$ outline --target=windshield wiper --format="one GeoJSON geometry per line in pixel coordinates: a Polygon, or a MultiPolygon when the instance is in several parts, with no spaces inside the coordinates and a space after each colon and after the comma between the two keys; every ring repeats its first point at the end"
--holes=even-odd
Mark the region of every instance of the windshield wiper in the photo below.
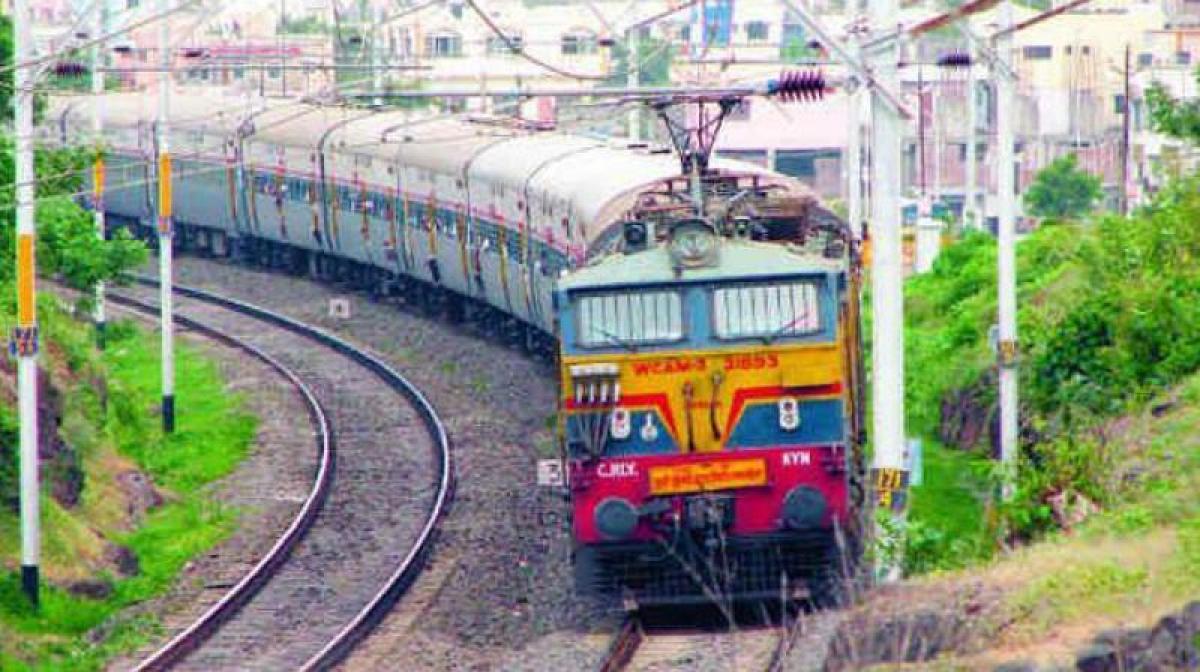
{"type": "Polygon", "coordinates": [[[808,319],[809,315],[805,314],[803,315],[799,315],[770,334],[761,337],[765,345],[771,345],[775,340],[794,327],[803,320],[808,319]]]}
{"type": "Polygon", "coordinates": [[[623,348],[632,353],[637,353],[637,344],[627,341],[612,333],[600,327],[593,326],[592,328],[598,332],[611,342],[623,348]]]}

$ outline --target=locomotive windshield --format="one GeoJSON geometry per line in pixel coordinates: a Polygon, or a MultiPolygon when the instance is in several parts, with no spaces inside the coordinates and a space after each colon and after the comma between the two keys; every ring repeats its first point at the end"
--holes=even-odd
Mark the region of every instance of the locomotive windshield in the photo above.
{"type": "Polygon", "coordinates": [[[712,296],[712,314],[714,335],[720,339],[760,338],[769,341],[781,337],[811,334],[821,330],[819,287],[815,281],[791,281],[728,286],[715,289],[712,296]]]}
{"type": "Polygon", "coordinates": [[[681,299],[678,292],[666,290],[649,291],[626,291],[584,296],[580,298],[577,305],[579,345],[591,348],[618,345],[627,346],[678,341],[684,336],[681,299]]]}

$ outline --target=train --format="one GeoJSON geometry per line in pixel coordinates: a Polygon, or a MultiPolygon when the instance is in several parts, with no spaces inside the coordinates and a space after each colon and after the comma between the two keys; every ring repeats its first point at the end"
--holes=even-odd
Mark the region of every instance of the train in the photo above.
{"type": "MultiPolygon", "coordinates": [[[[478,324],[555,362],[559,379],[557,440],[570,503],[575,583],[580,594],[614,597],[637,606],[804,599],[835,602],[862,555],[869,526],[865,477],[859,250],[846,224],[799,181],[754,165],[696,151],[696,142],[669,147],[575,134],[500,117],[437,116],[300,101],[247,101],[223,96],[174,93],[170,145],[175,245],[363,286],[457,321],[478,324]]],[[[104,193],[92,205],[153,238],[158,198],[154,99],[141,93],[117,93],[104,96],[104,193]]],[[[59,97],[40,130],[44,141],[93,146],[91,97],[59,97]]]]}

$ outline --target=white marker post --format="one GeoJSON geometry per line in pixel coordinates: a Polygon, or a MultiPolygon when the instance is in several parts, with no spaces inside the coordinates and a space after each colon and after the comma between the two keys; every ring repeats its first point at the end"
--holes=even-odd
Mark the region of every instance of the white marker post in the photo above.
{"type": "Polygon", "coordinates": [[[35,185],[33,142],[33,69],[23,65],[33,56],[28,3],[22,0],[16,0],[13,9],[14,47],[14,100],[16,207],[17,325],[14,329],[10,349],[18,358],[18,401],[19,423],[21,545],[21,568],[22,588],[35,609],[39,603],[40,530],[37,358],[39,337],[36,315],[35,278],[35,226],[34,219],[35,185]]]}
{"type": "MultiPolygon", "coordinates": [[[[997,72],[995,77],[997,92],[997,127],[998,159],[997,163],[998,242],[998,307],[999,339],[998,348],[1001,460],[1006,471],[1003,492],[1004,499],[1009,499],[1013,493],[1012,477],[1018,450],[1018,400],[1017,359],[1018,353],[1016,296],[1014,134],[1013,127],[1014,81],[1003,73],[997,72]]],[[[995,45],[1001,65],[1011,66],[1011,33],[1004,33],[995,45]]],[[[1012,0],[1005,0],[1000,7],[1000,23],[1003,31],[1012,25],[1012,0]]]]}
{"type": "MultiPolygon", "coordinates": [[[[899,201],[903,126],[899,116],[877,88],[872,94],[871,183],[872,268],[873,342],[873,416],[872,432],[874,451],[873,474],[878,506],[890,510],[898,521],[904,520],[907,475],[905,462],[903,277],[899,201]]],[[[874,76],[881,82],[896,82],[899,43],[896,39],[871,54],[874,76]]],[[[898,0],[869,0],[873,31],[882,32],[896,29],[898,0]]],[[[898,579],[899,566],[878,568],[885,579],[898,579]]]]}
{"type": "Polygon", "coordinates": [[[963,215],[963,228],[983,229],[983,224],[978,207],[976,186],[977,178],[977,101],[976,96],[977,82],[975,66],[975,60],[979,54],[975,48],[973,41],[968,39],[968,53],[971,61],[967,69],[966,100],[967,112],[965,181],[963,215]]]}
{"type": "MultiPolygon", "coordinates": [[[[93,210],[95,227],[98,239],[102,242],[105,238],[104,187],[106,173],[103,140],[103,109],[105,78],[102,68],[101,43],[97,42],[93,48],[91,56],[92,70],[92,126],[95,155],[93,169],[93,210]]],[[[93,319],[95,323],[97,345],[101,350],[105,347],[106,320],[105,301],[105,289],[103,281],[98,281],[95,290],[93,319]]],[[[96,4],[93,25],[93,34],[95,38],[105,34],[106,0],[95,0],[96,4]]]]}
{"type": "MultiPolygon", "coordinates": [[[[168,20],[160,20],[159,46],[162,70],[159,75],[158,121],[157,125],[158,173],[158,219],[160,272],[162,425],[164,433],[173,433],[175,424],[173,322],[173,248],[171,163],[169,151],[169,101],[171,54],[169,39],[170,32],[168,20]]],[[[159,0],[159,11],[164,14],[168,11],[169,0],[159,0]]]]}

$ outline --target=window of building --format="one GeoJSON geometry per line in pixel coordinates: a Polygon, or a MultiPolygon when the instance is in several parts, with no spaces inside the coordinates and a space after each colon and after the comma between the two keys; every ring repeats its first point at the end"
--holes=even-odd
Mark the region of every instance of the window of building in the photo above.
{"type": "Polygon", "coordinates": [[[519,51],[523,48],[523,36],[518,34],[506,33],[507,40],[497,35],[492,35],[487,38],[486,45],[486,50],[488,54],[504,54],[515,53],[519,51]]]}
{"type": "Polygon", "coordinates": [[[762,21],[750,21],[746,26],[747,39],[752,42],[756,42],[767,41],[769,34],[769,27],[767,23],[762,21]]]}
{"type": "Polygon", "coordinates": [[[1154,58],[1152,53],[1147,52],[1138,54],[1137,63],[1139,67],[1148,67],[1153,65],[1154,58]]]}
{"type": "Polygon", "coordinates": [[[1048,45],[1029,45],[1022,48],[1022,55],[1025,60],[1045,60],[1052,58],[1052,47],[1048,45]]]}
{"type": "Polygon", "coordinates": [[[450,32],[428,34],[425,39],[425,55],[428,57],[454,57],[461,56],[462,52],[462,37],[456,33],[450,32]]]}
{"type": "Polygon", "coordinates": [[[676,341],[683,337],[681,296],[675,291],[641,291],[586,296],[578,300],[577,308],[579,331],[577,342],[584,347],[610,347],[676,341]]]}
{"type": "Polygon", "coordinates": [[[821,330],[818,284],[810,282],[775,283],[719,288],[713,292],[713,321],[714,333],[718,338],[729,339],[752,337],[772,337],[810,334],[821,330]]]}
{"type": "Polygon", "coordinates": [[[683,25],[679,30],[679,40],[685,43],[690,42],[691,36],[691,29],[690,25],[683,25]]]}
{"type": "Polygon", "coordinates": [[[1124,114],[1126,102],[1124,94],[1118,94],[1114,96],[1114,113],[1119,115],[1124,114]]]}
{"type": "Polygon", "coordinates": [[[1190,65],[1192,60],[1191,51],[1180,51],[1176,53],[1176,65],[1190,65]]]}
{"type": "Polygon", "coordinates": [[[561,53],[565,55],[573,55],[592,54],[596,52],[597,48],[597,41],[595,35],[586,31],[575,31],[563,35],[561,42],[561,53]]]}

